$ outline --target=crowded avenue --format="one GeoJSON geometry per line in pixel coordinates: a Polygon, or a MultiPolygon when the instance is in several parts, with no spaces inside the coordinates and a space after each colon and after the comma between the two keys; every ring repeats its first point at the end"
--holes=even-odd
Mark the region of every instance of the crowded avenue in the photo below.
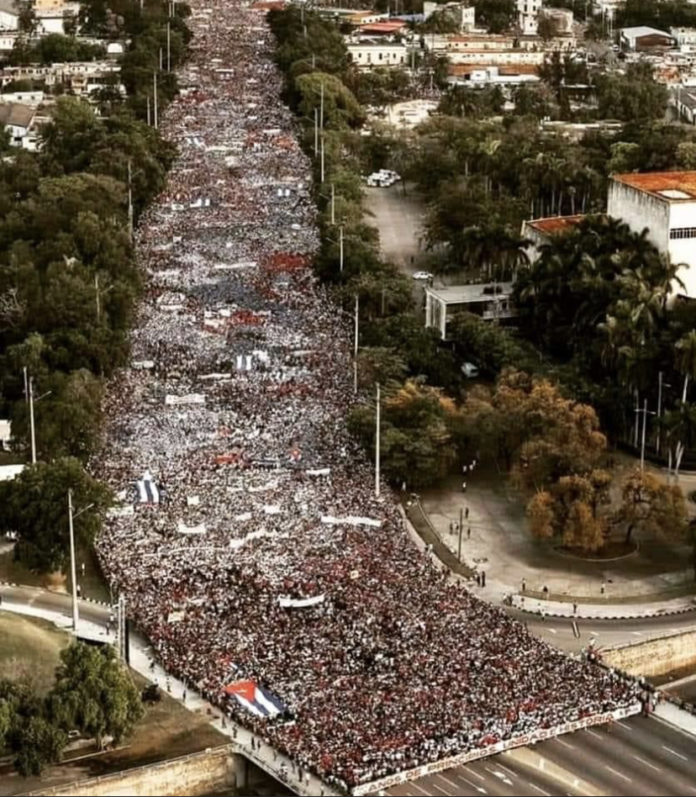
{"type": "Polygon", "coordinates": [[[132,363],[110,384],[105,440],[91,467],[119,496],[98,544],[99,559],[114,588],[126,598],[129,615],[150,639],[163,666],[326,783],[346,791],[390,775],[509,742],[553,735],[599,715],[638,711],[639,686],[606,668],[572,659],[531,635],[522,624],[470,594],[412,544],[391,491],[384,485],[376,498],[372,466],[349,436],[343,419],[353,399],[350,323],[314,278],[310,263],[319,241],[310,193],[311,167],[296,141],[292,117],[280,98],[282,80],[272,61],[273,42],[262,12],[238,0],[192,3],[190,58],[180,73],[181,93],[159,124],[164,136],[180,150],[166,190],[143,216],[137,232],[138,258],[148,284],[132,340],[132,363]]]}

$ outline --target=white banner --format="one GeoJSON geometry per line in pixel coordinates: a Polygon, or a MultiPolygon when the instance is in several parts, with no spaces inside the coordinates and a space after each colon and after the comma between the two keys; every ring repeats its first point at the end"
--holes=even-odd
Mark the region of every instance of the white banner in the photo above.
{"type": "Polygon", "coordinates": [[[307,475],[314,476],[321,476],[330,475],[332,469],[328,468],[316,469],[310,469],[306,470],[307,475]]]}
{"type": "Polygon", "coordinates": [[[178,532],[184,534],[204,534],[206,530],[206,526],[204,522],[196,526],[188,526],[179,520],[177,528],[178,532]]]}
{"type": "Polygon", "coordinates": [[[321,516],[321,522],[328,525],[351,525],[355,526],[364,525],[377,528],[381,527],[381,521],[364,517],[356,516],[349,516],[340,518],[332,516],[321,516]]]}
{"type": "Polygon", "coordinates": [[[201,404],[205,404],[205,394],[188,394],[183,396],[169,395],[165,395],[165,405],[170,406],[184,405],[201,404]]]}
{"type": "Polygon", "coordinates": [[[628,707],[609,712],[588,717],[547,729],[540,729],[517,737],[453,756],[354,787],[351,792],[354,795],[377,794],[393,786],[467,763],[471,761],[497,754],[506,750],[540,741],[594,725],[605,723],[611,720],[619,720],[640,713],[642,708],[639,702],[628,707]]]}
{"type": "Polygon", "coordinates": [[[299,599],[296,599],[284,596],[279,596],[278,601],[279,605],[284,608],[303,608],[318,605],[324,602],[326,596],[322,595],[299,599]]]}

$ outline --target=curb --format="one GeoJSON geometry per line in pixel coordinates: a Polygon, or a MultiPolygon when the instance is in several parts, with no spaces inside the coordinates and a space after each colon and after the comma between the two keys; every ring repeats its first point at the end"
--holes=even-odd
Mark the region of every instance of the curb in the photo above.
{"type": "MultiPolygon", "coordinates": [[[[8,587],[20,589],[31,589],[36,590],[54,595],[64,595],[70,599],[70,593],[64,593],[58,592],[34,585],[20,584],[0,580],[0,587],[8,587]]],[[[90,598],[88,597],[79,597],[78,602],[83,603],[87,603],[108,608],[112,607],[108,602],[90,598]]]]}
{"type": "Polygon", "coordinates": [[[552,617],[570,620],[636,620],[656,618],[684,614],[690,612],[696,611],[696,604],[691,605],[669,610],[663,609],[658,609],[653,612],[646,614],[640,614],[630,613],[607,616],[588,615],[582,614],[580,608],[577,614],[565,614],[554,611],[528,610],[518,606],[514,606],[510,607],[525,614],[541,617],[552,617]]]}

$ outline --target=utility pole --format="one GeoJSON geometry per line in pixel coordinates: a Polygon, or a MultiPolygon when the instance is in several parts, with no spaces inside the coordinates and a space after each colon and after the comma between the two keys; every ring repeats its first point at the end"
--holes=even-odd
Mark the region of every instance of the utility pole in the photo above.
{"type": "Polygon", "coordinates": [[[72,595],[72,608],[73,630],[77,635],[78,623],[78,612],[77,589],[75,553],[72,494],[72,490],[68,489],[69,532],[71,567],[72,595]]]}
{"type": "Polygon", "coordinates": [[[34,406],[33,379],[30,375],[28,382],[29,409],[30,417],[30,430],[31,452],[31,459],[32,465],[36,465],[36,444],[35,429],[34,406]]]}
{"type": "Polygon", "coordinates": [[[331,224],[335,226],[335,186],[333,182],[331,185],[331,224]]]}
{"type": "Polygon", "coordinates": [[[381,401],[380,384],[377,382],[376,389],[376,421],[375,454],[375,494],[378,499],[380,496],[380,448],[381,442],[380,438],[381,426],[381,401]]]}
{"type": "Polygon", "coordinates": [[[463,530],[463,510],[460,506],[459,520],[458,539],[458,562],[461,563],[462,534],[463,530]]]}
{"type": "Polygon", "coordinates": [[[357,394],[358,390],[358,369],[357,365],[358,361],[359,335],[359,296],[357,293],[355,297],[354,324],[354,393],[357,394]]]}
{"type": "Polygon", "coordinates": [[[661,370],[658,375],[658,389],[657,412],[657,421],[656,444],[656,452],[659,456],[661,441],[661,431],[660,424],[662,401],[663,377],[663,373],[661,370]]]}
{"type": "Polygon", "coordinates": [[[121,660],[127,664],[129,661],[129,643],[127,629],[126,602],[125,596],[121,593],[118,598],[117,611],[118,637],[118,653],[121,660]]]}
{"type": "Polygon", "coordinates": [[[342,224],[339,228],[339,262],[340,272],[343,272],[344,258],[344,241],[343,228],[342,224]]]}
{"type": "Polygon", "coordinates": [[[646,443],[647,414],[655,415],[656,413],[647,411],[647,399],[644,399],[643,408],[641,409],[638,408],[635,410],[636,414],[643,413],[641,442],[640,465],[641,472],[644,470],[645,449],[646,443]]]}
{"type": "Polygon", "coordinates": [[[28,403],[29,399],[28,379],[27,366],[23,367],[24,390],[25,402],[28,403]]]}
{"type": "Polygon", "coordinates": [[[150,102],[150,98],[149,93],[146,98],[147,116],[147,125],[150,126],[151,124],[151,115],[150,102]]]}
{"type": "Polygon", "coordinates": [[[101,311],[100,304],[99,281],[99,277],[96,273],[94,278],[95,288],[96,312],[96,319],[98,325],[100,322],[100,317],[101,311]]]}
{"type": "Polygon", "coordinates": [[[321,183],[323,184],[325,180],[325,141],[322,133],[321,140],[321,183]]]}
{"type": "Polygon", "coordinates": [[[170,72],[171,70],[171,25],[169,21],[167,24],[167,71],[170,72]]]}
{"type": "Polygon", "coordinates": [[[324,84],[322,80],[320,91],[320,127],[323,132],[324,126],[324,84]]]}
{"type": "Polygon", "coordinates": [[[318,110],[315,106],[314,111],[314,153],[316,157],[319,152],[318,122],[318,110]]]}
{"type": "Polygon", "coordinates": [[[127,167],[128,187],[128,228],[131,241],[133,240],[134,228],[134,215],[132,197],[132,164],[129,158],[127,167]]]}
{"type": "Polygon", "coordinates": [[[155,129],[159,128],[158,127],[158,108],[157,85],[157,73],[156,70],[153,74],[154,98],[154,117],[153,115],[155,129]]]}
{"type": "Polygon", "coordinates": [[[160,46],[159,51],[159,70],[162,71],[163,69],[163,50],[160,46]]]}

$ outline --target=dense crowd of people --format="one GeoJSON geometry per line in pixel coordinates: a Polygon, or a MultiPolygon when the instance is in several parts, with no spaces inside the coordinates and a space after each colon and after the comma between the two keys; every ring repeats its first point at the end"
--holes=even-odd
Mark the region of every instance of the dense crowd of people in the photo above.
{"type": "Polygon", "coordinates": [[[116,490],[121,503],[111,512],[98,545],[100,560],[114,586],[126,595],[131,616],[148,635],[165,667],[199,689],[237,721],[249,725],[302,766],[342,789],[464,751],[636,702],[637,686],[592,663],[572,660],[530,635],[526,628],[450,581],[410,540],[389,490],[375,498],[371,468],[347,432],[343,416],[352,399],[351,329],[311,273],[311,259],[319,244],[310,190],[310,166],[294,138],[292,116],[280,100],[281,78],[272,61],[273,43],[261,12],[238,0],[210,3],[192,0],[192,53],[180,76],[182,95],[170,106],[160,127],[180,149],[166,191],[145,214],[138,230],[138,255],[148,283],[132,342],[132,363],[109,386],[105,440],[92,468],[116,490]],[[273,719],[255,717],[223,690],[237,680],[254,680],[288,709],[273,719]],[[133,488],[151,478],[157,490],[133,488]]]}

